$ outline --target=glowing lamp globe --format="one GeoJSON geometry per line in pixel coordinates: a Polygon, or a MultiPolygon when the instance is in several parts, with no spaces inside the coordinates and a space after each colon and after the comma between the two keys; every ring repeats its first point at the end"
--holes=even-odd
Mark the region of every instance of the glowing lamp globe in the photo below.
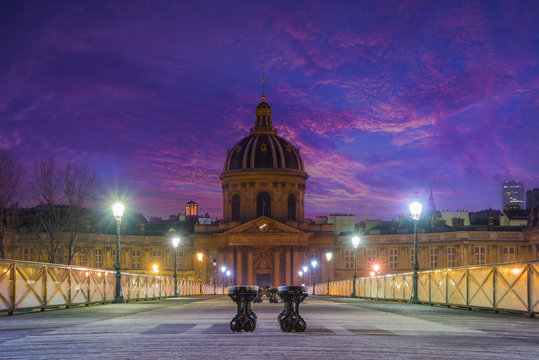
{"type": "Polygon", "coordinates": [[[380,268],[381,267],[377,264],[376,263],[373,267],[373,270],[376,272],[378,272],[380,268]]]}
{"type": "Polygon", "coordinates": [[[113,214],[116,218],[121,218],[123,215],[125,208],[123,204],[118,202],[117,202],[112,206],[113,214]]]}
{"type": "Polygon", "coordinates": [[[172,239],[172,243],[174,248],[178,247],[178,246],[180,242],[180,238],[179,237],[175,237],[173,238],[172,239]]]}
{"type": "Polygon", "coordinates": [[[360,238],[358,236],[354,236],[352,239],[352,244],[354,248],[357,248],[360,242],[360,238]]]}
{"type": "Polygon", "coordinates": [[[203,253],[199,253],[201,252],[197,253],[197,258],[199,262],[200,260],[200,263],[203,259],[203,253]]]}
{"type": "Polygon", "coordinates": [[[303,266],[303,268],[302,268],[304,273],[307,273],[308,269],[308,267],[307,266],[303,266]]]}
{"type": "Polygon", "coordinates": [[[316,268],[317,264],[317,260],[312,260],[311,264],[313,268],[316,268]]]}
{"type": "Polygon", "coordinates": [[[332,253],[330,252],[328,252],[324,255],[326,255],[326,258],[328,262],[332,259],[332,253]]]}
{"type": "Polygon", "coordinates": [[[227,267],[223,266],[221,268],[222,273],[225,273],[226,272],[226,268],[227,267]]]}
{"type": "Polygon", "coordinates": [[[417,220],[416,221],[420,219],[422,208],[422,204],[416,201],[414,201],[409,205],[409,209],[413,220],[417,220]]]}

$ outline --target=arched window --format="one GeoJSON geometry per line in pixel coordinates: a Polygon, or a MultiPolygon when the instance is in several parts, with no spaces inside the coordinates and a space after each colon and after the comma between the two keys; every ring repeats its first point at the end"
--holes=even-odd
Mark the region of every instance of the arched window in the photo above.
{"type": "Polygon", "coordinates": [[[257,196],[257,217],[264,216],[271,217],[271,198],[268,192],[260,192],[257,196]]]}
{"type": "Polygon", "coordinates": [[[288,197],[288,220],[296,220],[296,198],[294,194],[290,194],[288,197]]]}
{"type": "Polygon", "coordinates": [[[236,194],[232,196],[231,203],[231,219],[234,220],[240,220],[240,199],[239,195],[236,194]]]}

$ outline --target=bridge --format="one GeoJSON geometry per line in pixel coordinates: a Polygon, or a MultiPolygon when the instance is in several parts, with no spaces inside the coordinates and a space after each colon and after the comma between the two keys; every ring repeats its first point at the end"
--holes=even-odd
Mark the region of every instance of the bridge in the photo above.
{"type": "MultiPolygon", "coordinates": [[[[319,358],[351,359],[418,358],[529,359],[539,352],[539,320],[532,318],[537,312],[538,262],[495,265],[420,273],[420,304],[385,300],[408,296],[408,273],[356,280],[356,291],[362,298],[349,298],[351,285],[349,280],[316,285],[315,292],[329,291],[330,295],[310,296],[299,308],[308,324],[305,333],[282,333],[276,321],[283,304],[252,304],[258,316],[257,329],[252,333],[232,333],[227,325],[235,313],[235,305],[228,297],[221,295],[198,295],[201,285],[193,282],[182,282],[179,287],[180,297],[170,297],[170,278],[130,274],[123,274],[124,293],[129,303],[101,305],[110,302],[113,292],[113,273],[109,271],[47,264],[2,261],[0,271],[0,308],[5,315],[0,317],[0,359],[53,359],[82,358],[86,359],[207,358],[319,358]]],[[[201,291],[213,294],[213,286],[203,285],[201,291]]]]}

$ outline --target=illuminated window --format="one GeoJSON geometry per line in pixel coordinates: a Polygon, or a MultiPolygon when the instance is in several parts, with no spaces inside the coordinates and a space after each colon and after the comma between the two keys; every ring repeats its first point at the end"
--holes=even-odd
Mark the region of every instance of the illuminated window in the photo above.
{"type": "Polygon", "coordinates": [[[394,248],[390,249],[389,250],[389,268],[393,269],[397,269],[398,267],[398,249],[394,248]]]}
{"type": "Polygon", "coordinates": [[[141,254],[141,250],[132,250],[131,253],[131,269],[140,269],[141,267],[140,258],[141,254]]]}
{"type": "Polygon", "coordinates": [[[455,265],[455,248],[453,247],[448,247],[447,250],[447,266],[450,267],[454,267],[455,265]]]}
{"type": "Polygon", "coordinates": [[[296,220],[296,198],[294,194],[290,194],[288,197],[288,220],[296,220]]]}
{"type": "Polygon", "coordinates": [[[103,250],[101,249],[96,249],[94,250],[95,262],[95,267],[98,268],[102,268],[103,266],[103,250]]]}
{"type": "Polygon", "coordinates": [[[515,261],[515,247],[504,247],[503,250],[503,262],[511,262],[515,261]]]}
{"type": "Polygon", "coordinates": [[[431,248],[430,251],[430,268],[437,268],[438,266],[438,249],[436,248],[431,248]]]}
{"type": "Polygon", "coordinates": [[[367,260],[369,264],[371,264],[377,262],[377,249],[367,249],[367,260]]]}
{"type": "Polygon", "coordinates": [[[87,254],[86,249],[80,249],[78,256],[79,258],[79,265],[82,266],[87,266],[87,254]]]}
{"type": "Polygon", "coordinates": [[[345,268],[348,269],[353,269],[354,263],[354,250],[345,250],[345,268]]]}
{"type": "Polygon", "coordinates": [[[264,216],[271,217],[271,198],[268,192],[260,192],[257,196],[257,217],[264,216]]]}
{"type": "Polygon", "coordinates": [[[231,203],[231,214],[232,220],[240,220],[240,199],[239,195],[236,194],[232,196],[231,203]]]}
{"type": "Polygon", "coordinates": [[[475,265],[482,265],[486,263],[486,248],[484,247],[474,247],[474,253],[475,261],[475,265]]]}

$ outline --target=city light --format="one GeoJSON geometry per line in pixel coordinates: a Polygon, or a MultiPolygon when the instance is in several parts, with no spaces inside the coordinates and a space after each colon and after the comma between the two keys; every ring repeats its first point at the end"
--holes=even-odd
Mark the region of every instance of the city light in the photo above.
{"type": "Polygon", "coordinates": [[[225,273],[227,269],[226,270],[226,266],[223,265],[221,268],[222,273],[225,273]]]}
{"type": "Polygon", "coordinates": [[[378,272],[380,270],[380,266],[378,264],[374,264],[373,266],[373,270],[376,272],[378,272]]]}
{"type": "Polygon", "coordinates": [[[158,264],[153,264],[152,267],[152,271],[157,274],[159,272],[159,268],[158,264]]]}
{"type": "Polygon", "coordinates": [[[303,273],[307,273],[308,269],[308,267],[307,266],[303,266],[302,269],[303,269],[303,273]]]}
{"type": "Polygon", "coordinates": [[[332,253],[330,252],[328,252],[324,255],[326,255],[326,258],[328,262],[331,261],[332,257],[332,253]]]}
{"type": "Polygon", "coordinates": [[[172,239],[172,243],[174,248],[178,247],[178,246],[180,242],[180,238],[179,237],[175,237],[173,238],[172,239]]]}
{"type": "Polygon", "coordinates": [[[357,248],[360,242],[360,238],[358,236],[354,236],[352,239],[352,244],[355,250],[357,248]]]}
{"type": "Polygon", "coordinates": [[[202,262],[203,258],[203,253],[199,252],[198,254],[197,252],[197,257],[198,261],[202,262]]]}
{"type": "Polygon", "coordinates": [[[301,278],[303,275],[303,271],[300,270],[298,273],[301,278]]]}
{"type": "Polygon", "coordinates": [[[412,219],[417,221],[418,220],[420,219],[422,208],[422,204],[416,201],[415,201],[411,203],[410,202],[409,208],[411,215],[412,219]]]}
{"type": "Polygon", "coordinates": [[[125,207],[122,203],[118,202],[116,202],[112,207],[114,217],[117,218],[117,219],[122,217],[125,209],[125,207]]]}
{"type": "Polygon", "coordinates": [[[316,268],[317,266],[318,265],[317,260],[312,260],[311,265],[313,268],[316,268]]]}

